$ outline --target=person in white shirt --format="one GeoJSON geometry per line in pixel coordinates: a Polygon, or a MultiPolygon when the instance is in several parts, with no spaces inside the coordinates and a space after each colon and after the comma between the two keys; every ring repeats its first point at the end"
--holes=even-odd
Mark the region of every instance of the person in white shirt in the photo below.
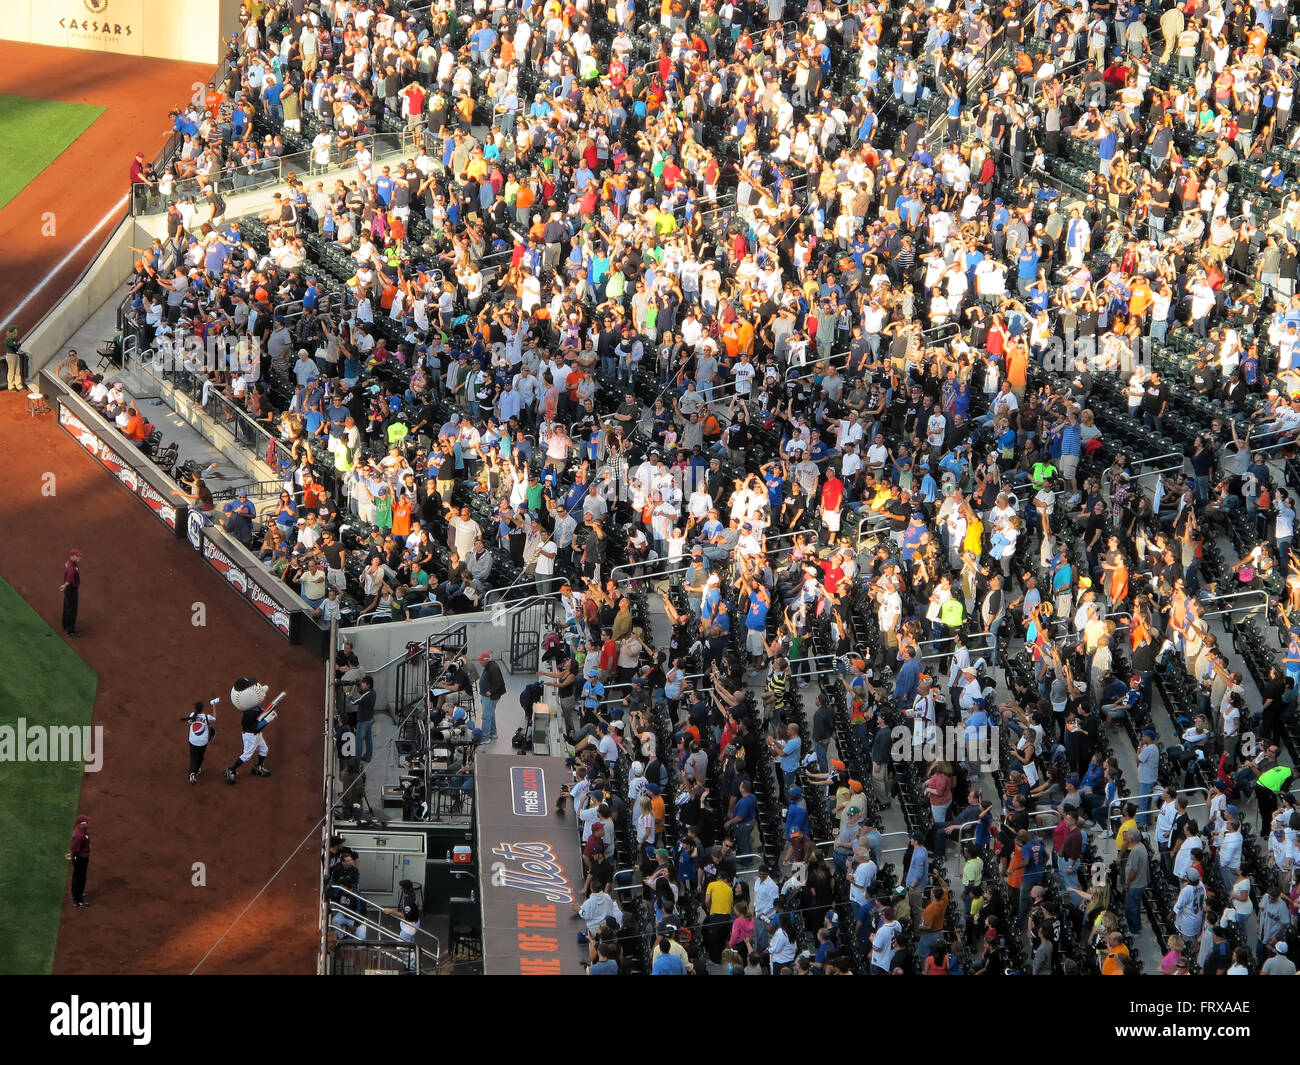
{"type": "Polygon", "coordinates": [[[1174,923],[1180,934],[1190,941],[1194,939],[1200,934],[1204,915],[1206,892],[1200,881],[1199,873],[1194,869],[1189,869],[1185,881],[1173,908],[1174,923]]]}
{"type": "Polygon", "coordinates": [[[797,954],[797,947],[774,914],[768,920],[770,931],[770,937],[768,945],[768,951],[772,975],[777,975],[783,966],[788,964],[794,960],[797,954]]]}
{"type": "Polygon", "coordinates": [[[587,923],[588,936],[597,936],[607,917],[612,917],[621,924],[623,914],[620,908],[610,895],[605,885],[600,884],[584,902],[573,904],[573,911],[587,923]]]}
{"type": "Polygon", "coordinates": [[[882,922],[872,937],[871,962],[872,969],[889,975],[896,950],[896,937],[901,928],[901,924],[893,919],[893,907],[885,907],[882,912],[882,922]]]}
{"type": "Polygon", "coordinates": [[[755,919],[765,921],[770,918],[774,911],[776,901],[779,897],[780,890],[778,882],[770,876],[766,866],[759,866],[758,874],[753,883],[752,890],[755,919]]]}

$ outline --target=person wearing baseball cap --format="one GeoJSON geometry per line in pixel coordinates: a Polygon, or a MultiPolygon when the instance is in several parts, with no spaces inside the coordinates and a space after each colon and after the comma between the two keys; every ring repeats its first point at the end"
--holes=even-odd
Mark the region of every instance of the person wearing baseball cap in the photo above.
{"type": "Polygon", "coordinates": [[[62,627],[65,635],[76,638],[81,635],[76,626],[79,604],[79,592],[81,580],[79,566],[82,556],[81,549],[72,548],[65,563],[63,583],[59,586],[64,597],[62,619],[62,627]]]}

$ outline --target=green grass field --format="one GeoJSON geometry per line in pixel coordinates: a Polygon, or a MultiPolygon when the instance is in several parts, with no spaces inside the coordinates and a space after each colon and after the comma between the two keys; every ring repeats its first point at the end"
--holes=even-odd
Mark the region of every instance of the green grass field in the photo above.
{"type": "MultiPolygon", "coordinates": [[[[72,833],[84,770],[82,766],[51,762],[37,763],[0,760],[0,852],[6,856],[0,867],[0,974],[43,974],[51,972],[65,892],[68,864],[64,858],[72,833]]],[[[27,604],[7,582],[0,580],[0,726],[14,726],[18,718],[46,726],[84,726],[90,724],[97,678],[71,648],[27,604]]]]}
{"type": "Polygon", "coordinates": [[[104,108],[90,105],[43,100],[0,94],[0,157],[5,163],[0,169],[0,209],[6,205],[56,158],[66,150],[103,112],[104,108]]]}

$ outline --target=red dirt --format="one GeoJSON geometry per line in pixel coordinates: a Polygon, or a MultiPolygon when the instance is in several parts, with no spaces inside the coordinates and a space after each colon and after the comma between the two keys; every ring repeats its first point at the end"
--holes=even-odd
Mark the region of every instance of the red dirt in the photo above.
{"type": "MultiPolygon", "coordinates": [[[[61,261],[127,192],[130,164],[138,150],[151,162],[169,130],[168,110],[191,99],[194,81],[207,82],[214,70],[198,65],[0,41],[0,94],[97,105],[107,109],[72,145],[0,211],[0,314],[6,314],[61,261]],[[54,212],[56,232],[51,238],[42,235],[43,213],[54,212]]],[[[13,321],[24,335],[76,281],[112,231],[114,223],[107,224],[13,321]]]]}
{"type": "MultiPolygon", "coordinates": [[[[175,539],[58,426],[55,416],[28,418],[23,397],[0,391],[0,451],[8,458],[0,486],[0,572],[57,632],[62,603],[58,588],[66,552],[73,545],[86,552],[77,651],[99,678],[93,723],[104,726],[104,769],[83,778],[79,809],[92,818],[94,831],[85,910],[75,910],[65,896],[54,971],[61,973],[189,973],[307,835],[312,837],[202,966],[205,973],[314,973],[317,931],[323,666],[302,649],[290,647],[206,566],[185,540],[175,539]],[[238,735],[228,698],[232,680],[251,674],[289,695],[267,734],[273,777],[225,785],[220,774],[237,753],[238,735]],[[221,695],[219,731],[198,786],[188,785],[186,735],[178,720],[196,700],[221,695]],[[206,628],[191,625],[192,603],[206,604],[206,628]],[[206,887],[191,886],[195,861],[206,864],[206,887]],[[56,474],[56,495],[43,497],[41,477],[56,474]]],[[[109,108],[75,144],[0,213],[0,290],[6,307],[14,305],[124,195],[130,159],[140,149],[151,159],[161,142],[168,109],[212,73],[200,66],[0,43],[0,93],[100,104],[109,108]],[[40,236],[40,213],[56,211],[58,237],[40,236]]],[[[73,284],[102,241],[96,239],[34,299],[18,322],[24,332],[73,284]]]]}
{"type": "Polygon", "coordinates": [[[317,934],[319,839],[323,666],[302,649],[291,647],[234,594],[183,539],[170,538],[161,524],[58,426],[55,415],[29,418],[23,397],[4,392],[0,394],[0,452],[9,456],[0,494],[7,535],[0,537],[0,572],[58,633],[62,566],[69,547],[83,549],[80,639],[70,642],[99,678],[93,723],[104,726],[104,768],[83,778],[79,810],[93,819],[93,849],[85,910],[75,910],[65,896],[55,972],[189,972],[310,830],[314,836],[204,965],[204,972],[313,972],[317,934]],[[232,788],[220,776],[238,752],[238,731],[228,702],[231,683],[238,675],[253,675],[288,695],[268,733],[270,779],[253,779],[245,770],[232,788]],[[198,785],[188,785],[186,727],[177,721],[195,702],[220,695],[218,732],[198,785]],[[205,862],[207,887],[191,887],[193,862],[205,862]],[[206,604],[206,628],[191,625],[192,604],[206,604]],[[56,495],[41,496],[42,474],[56,475],[56,495]]]}

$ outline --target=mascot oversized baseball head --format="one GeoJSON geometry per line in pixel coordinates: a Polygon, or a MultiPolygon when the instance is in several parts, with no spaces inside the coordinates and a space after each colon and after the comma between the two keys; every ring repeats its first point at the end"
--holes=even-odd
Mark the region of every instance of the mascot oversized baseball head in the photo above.
{"type": "Polygon", "coordinates": [[[259,707],[263,704],[269,692],[269,686],[260,683],[254,678],[241,678],[235,681],[231,689],[230,698],[232,705],[241,712],[259,707]]]}

